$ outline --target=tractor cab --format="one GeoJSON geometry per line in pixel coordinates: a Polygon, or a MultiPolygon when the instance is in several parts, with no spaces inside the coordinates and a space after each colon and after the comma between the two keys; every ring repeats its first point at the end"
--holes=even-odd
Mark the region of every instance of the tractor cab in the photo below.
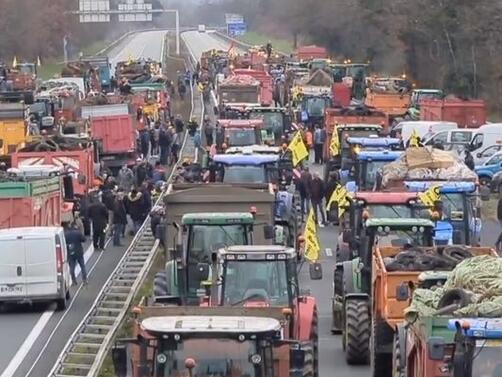
{"type": "Polygon", "coordinates": [[[333,107],[333,101],[332,97],[330,93],[310,93],[304,91],[301,96],[299,113],[298,118],[300,118],[297,120],[311,126],[317,124],[321,125],[324,124],[324,118],[326,109],[333,107]]]}
{"type": "MultiPolygon", "coordinates": [[[[473,377],[482,376],[495,377],[502,376],[502,364],[501,360],[502,354],[501,342],[502,336],[502,326],[499,318],[458,318],[458,319],[448,319],[448,330],[455,331],[454,343],[455,343],[453,354],[450,362],[449,369],[451,377],[473,377]]],[[[437,348],[439,352],[437,359],[445,354],[445,344],[437,348]]]]}
{"type": "Polygon", "coordinates": [[[378,151],[374,150],[368,151],[365,150],[355,154],[355,162],[353,170],[349,174],[348,181],[346,186],[348,191],[354,192],[357,191],[378,191],[381,185],[382,173],[383,167],[389,163],[396,160],[401,156],[402,152],[385,150],[378,151]]]}
{"type": "Polygon", "coordinates": [[[274,136],[272,142],[276,145],[280,145],[282,136],[291,128],[291,118],[288,114],[285,108],[271,107],[251,107],[247,110],[249,119],[262,119],[264,123],[264,129],[268,135],[274,136]]]}
{"type": "Polygon", "coordinates": [[[278,168],[279,155],[261,154],[218,154],[213,156],[210,168],[212,172],[210,180],[225,183],[251,183],[255,184],[274,183],[278,182],[278,168]]]}
{"type": "Polygon", "coordinates": [[[175,239],[177,245],[175,251],[176,257],[166,263],[165,270],[156,275],[154,287],[154,296],[173,296],[180,297],[185,304],[199,304],[198,292],[206,279],[201,279],[199,271],[201,264],[209,265],[213,254],[220,248],[229,245],[248,245],[253,243],[253,230],[254,218],[251,213],[196,213],[192,214],[184,214],[175,239]]]}
{"type": "Polygon", "coordinates": [[[233,119],[229,120],[218,120],[224,130],[225,138],[225,142],[228,147],[234,146],[238,146],[261,145],[263,139],[262,135],[263,121],[258,119],[252,120],[233,119]]]}
{"type": "Polygon", "coordinates": [[[482,224],[479,211],[477,204],[477,185],[473,182],[430,181],[408,181],[404,183],[408,191],[417,193],[426,191],[431,187],[435,185],[439,186],[439,191],[442,204],[440,210],[441,221],[451,225],[453,234],[451,236],[453,244],[479,246],[480,240],[481,228],[482,224]]]}
{"type": "Polygon", "coordinates": [[[378,137],[382,130],[382,125],[360,124],[348,124],[346,125],[340,125],[336,127],[340,147],[341,157],[341,175],[346,177],[348,173],[352,168],[354,164],[354,158],[352,149],[354,145],[349,144],[348,139],[352,137],[365,138],[369,138],[378,137]]]}
{"type": "Polygon", "coordinates": [[[133,330],[134,339],[118,339],[112,350],[112,358],[116,376],[126,376],[132,368],[134,377],[209,376],[287,377],[304,374],[306,369],[305,362],[308,349],[295,341],[284,341],[282,337],[282,324],[277,318],[260,315],[243,315],[229,308],[223,312],[214,308],[197,308],[193,311],[181,310],[171,307],[146,307],[141,309],[140,318],[135,319],[133,330]]]}

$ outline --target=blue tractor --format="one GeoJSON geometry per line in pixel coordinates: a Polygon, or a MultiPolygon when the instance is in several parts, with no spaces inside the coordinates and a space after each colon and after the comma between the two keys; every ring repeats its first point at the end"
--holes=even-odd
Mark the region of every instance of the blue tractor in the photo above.
{"type": "Polygon", "coordinates": [[[275,225],[284,232],[284,238],[286,246],[296,247],[297,241],[298,224],[297,205],[294,191],[290,185],[291,181],[287,182],[286,176],[291,177],[290,171],[286,172],[289,168],[284,166],[280,154],[218,154],[212,157],[210,164],[210,180],[214,182],[221,182],[227,184],[272,184],[275,189],[275,225]]]}
{"type": "Polygon", "coordinates": [[[434,185],[438,185],[440,191],[442,211],[442,223],[451,225],[452,239],[453,244],[479,246],[482,225],[479,208],[477,204],[477,187],[474,182],[458,181],[459,182],[445,181],[406,181],[405,186],[409,192],[424,192],[434,185]]]}

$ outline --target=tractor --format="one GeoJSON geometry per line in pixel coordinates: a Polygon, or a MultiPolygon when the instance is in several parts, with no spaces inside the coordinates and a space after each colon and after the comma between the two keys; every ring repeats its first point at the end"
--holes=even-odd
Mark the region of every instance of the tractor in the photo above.
{"type": "Polygon", "coordinates": [[[170,307],[154,305],[135,307],[134,337],[129,339],[118,339],[112,350],[112,358],[116,377],[213,376],[286,377],[313,376],[312,346],[305,342],[283,340],[282,334],[283,326],[278,318],[281,313],[264,310],[260,313],[251,313],[235,308],[170,307]]]}
{"type": "Polygon", "coordinates": [[[348,364],[368,364],[371,356],[374,360],[378,360],[378,353],[371,352],[370,338],[375,338],[375,332],[379,331],[378,324],[371,316],[373,299],[372,294],[372,265],[373,246],[402,246],[406,248],[410,246],[433,246],[434,230],[435,225],[431,220],[416,218],[371,218],[366,221],[358,239],[351,240],[352,235],[350,231],[343,231],[343,242],[351,242],[351,249],[356,250],[357,254],[354,259],[337,263],[335,269],[334,276],[332,304],[332,314],[333,332],[342,332],[342,343],[348,364]]]}

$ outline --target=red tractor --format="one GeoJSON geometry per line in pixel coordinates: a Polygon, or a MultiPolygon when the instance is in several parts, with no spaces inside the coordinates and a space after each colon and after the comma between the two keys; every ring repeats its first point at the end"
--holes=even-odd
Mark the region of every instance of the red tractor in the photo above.
{"type": "MultiPolygon", "coordinates": [[[[297,252],[292,248],[273,245],[265,246],[232,246],[221,249],[213,257],[212,267],[203,263],[199,264],[197,270],[200,275],[201,280],[208,279],[211,274],[211,282],[207,282],[212,288],[208,290],[202,304],[208,306],[241,307],[259,312],[276,309],[280,310],[284,324],[283,335],[284,339],[289,339],[310,345],[313,364],[313,371],[307,376],[318,377],[318,312],[315,298],[311,296],[305,296],[300,293],[297,270],[297,252]]],[[[323,278],[321,274],[317,275],[313,273],[310,278],[317,280],[323,278]]]]}

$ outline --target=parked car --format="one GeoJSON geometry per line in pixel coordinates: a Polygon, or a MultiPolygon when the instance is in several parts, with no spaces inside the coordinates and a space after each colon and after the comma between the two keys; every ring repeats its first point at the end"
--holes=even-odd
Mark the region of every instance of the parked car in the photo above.
{"type": "Polygon", "coordinates": [[[0,230],[0,303],[9,303],[57,302],[57,310],[65,310],[69,301],[71,281],[65,240],[63,228],[59,227],[20,227],[0,230]]]}
{"type": "Polygon", "coordinates": [[[497,144],[495,145],[489,146],[477,153],[473,156],[474,158],[475,164],[476,166],[481,165],[491,157],[494,155],[498,152],[502,151],[502,144],[497,144]]]}
{"type": "Polygon", "coordinates": [[[479,181],[481,185],[489,185],[491,181],[495,174],[502,171],[502,152],[498,152],[491,157],[482,164],[475,167],[475,171],[479,177],[479,181]]]}

